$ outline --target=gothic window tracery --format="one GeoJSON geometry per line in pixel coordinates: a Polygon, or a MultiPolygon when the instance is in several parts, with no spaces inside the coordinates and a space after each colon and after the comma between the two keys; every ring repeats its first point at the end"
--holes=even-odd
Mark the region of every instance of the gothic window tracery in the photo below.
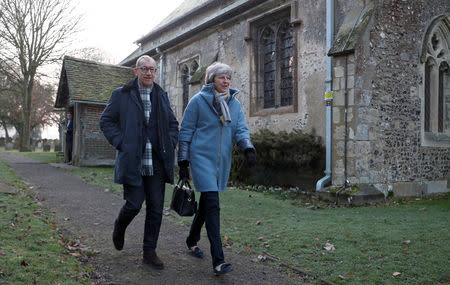
{"type": "Polygon", "coordinates": [[[450,43],[450,25],[447,17],[440,17],[431,24],[426,34],[422,51],[422,61],[424,65],[423,109],[423,130],[425,135],[425,139],[437,141],[450,141],[450,71],[449,67],[450,59],[449,51],[450,43]]]}
{"type": "Polygon", "coordinates": [[[290,22],[290,10],[283,10],[254,23],[252,27],[255,38],[255,59],[257,74],[255,75],[256,83],[256,111],[269,110],[274,110],[281,107],[293,107],[294,103],[294,93],[295,49],[295,39],[293,26],[290,22]]]}
{"type": "Polygon", "coordinates": [[[183,63],[180,67],[181,80],[182,86],[182,107],[183,113],[186,108],[188,104],[189,100],[190,86],[191,77],[192,77],[199,67],[198,61],[197,59],[193,59],[183,63]]]}

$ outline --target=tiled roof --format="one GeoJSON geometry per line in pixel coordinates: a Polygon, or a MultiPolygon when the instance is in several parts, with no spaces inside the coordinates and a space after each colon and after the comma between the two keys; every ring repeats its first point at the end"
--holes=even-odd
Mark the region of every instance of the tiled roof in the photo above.
{"type": "Polygon", "coordinates": [[[72,100],[102,103],[106,103],[109,99],[113,90],[125,84],[135,77],[133,69],[126,67],[100,63],[66,56],[64,57],[55,106],[57,108],[66,107],[72,100]]]}

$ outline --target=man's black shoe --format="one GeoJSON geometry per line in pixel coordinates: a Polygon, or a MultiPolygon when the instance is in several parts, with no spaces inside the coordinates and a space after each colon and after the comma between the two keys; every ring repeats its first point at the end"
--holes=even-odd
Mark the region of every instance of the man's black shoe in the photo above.
{"type": "Polygon", "coordinates": [[[120,228],[119,224],[118,226],[118,221],[116,220],[114,224],[114,229],[113,231],[112,238],[114,245],[117,250],[122,250],[124,245],[124,242],[125,230],[120,228]]]}
{"type": "Polygon", "coordinates": [[[150,250],[152,251],[145,251],[143,255],[143,262],[152,266],[157,269],[162,269],[164,268],[164,264],[163,263],[159,258],[154,250],[150,250]]]}

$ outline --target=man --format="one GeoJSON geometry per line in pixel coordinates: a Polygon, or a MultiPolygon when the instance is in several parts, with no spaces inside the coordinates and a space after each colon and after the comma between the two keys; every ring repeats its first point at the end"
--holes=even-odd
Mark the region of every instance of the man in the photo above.
{"type": "Polygon", "coordinates": [[[165,188],[165,182],[173,184],[174,151],[178,140],[178,123],[170,106],[167,94],[158,84],[154,83],[157,69],[155,60],[145,54],[137,60],[135,70],[136,78],[113,92],[109,101],[100,118],[100,128],[110,144],[116,148],[117,152],[115,164],[115,183],[123,184],[125,203],[121,209],[115,223],[112,237],[115,248],[121,250],[124,244],[125,231],[128,225],[139,212],[145,199],[146,202],[146,211],[143,246],[143,262],[160,270],[165,266],[156,253],[157,244],[162,218],[165,188]]]}
{"type": "Polygon", "coordinates": [[[71,112],[68,112],[66,116],[67,120],[67,123],[65,131],[66,135],[66,139],[68,158],[68,164],[71,165],[72,163],[72,159],[73,139],[73,120],[72,118],[73,116],[71,112]]]}

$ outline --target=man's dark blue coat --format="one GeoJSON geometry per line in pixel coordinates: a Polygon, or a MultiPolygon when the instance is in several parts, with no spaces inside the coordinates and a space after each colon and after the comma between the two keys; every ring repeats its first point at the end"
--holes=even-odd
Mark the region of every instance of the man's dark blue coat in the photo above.
{"type": "MultiPolygon", "coordinates": [[[[143,155],[145,130],[145,118],[143,106],[141,102],[136,78],[125,85],[116,89],[112,94],[108,103],[100,118],[100,128],[109,143],[115,147],[117,151],[115,165],[115,171],[114,182],[120,184],[127,184],[137,186],[141,185],[142,181],[141,170],[141,160],[143,155]]],[[[152,98],[157,95],[156,105],[156,109],[152,105],[152,115],[157,115],[157,132],[158,142],[154,150],[164,166],[165,174],[165,182],[173,184],[174,176],[173,172],[174,162],[174,151],[178,141],[178,123],[170,106],[167,94],[159,85],[153,82],[152,98]]]]}

